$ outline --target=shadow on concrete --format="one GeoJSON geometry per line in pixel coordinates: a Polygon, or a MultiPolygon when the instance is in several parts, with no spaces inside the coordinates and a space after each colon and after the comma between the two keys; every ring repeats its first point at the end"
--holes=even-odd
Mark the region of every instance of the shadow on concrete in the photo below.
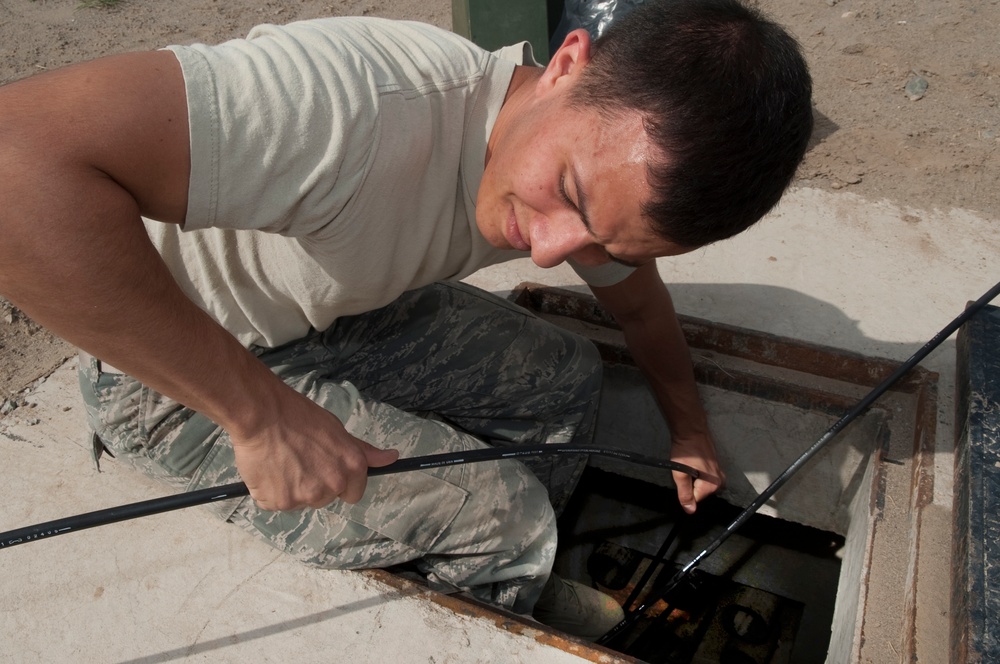
{"type": "MultiPolygon", "coordinates": [[[[836,306],[792,289],[774,286],[753,284],[674,284],[669,287],[679,313],[690,315],[810,343],[900,362],[905,361],[927,341],[903,343],[874,339],[865,335],[860,328],[861,321],[850,318],[836,306]]],[[[952,338],[942,343],[931,357],[945,353],[954,358],[955,344],[952,338]]],[[[933,327],[935,331],[942,328],[962,312],[956,308],[951,319],[935,321],[933,327]]],[[[912,305],[915,310],[920,307],[920,301],[914,300],[912,305]]],[[[974,299],[981,294],[971,292],[967,298],[974,299]]],[[[956,297],[956,302],[965,302],[956,297]]]]}
{"type": "MultiPolygon", "coordinates": [[[[690,315],[712,324],[721,324],[777,337],[779,344],[799,342],[820,350],[834,367],[845,357],[857,366],[871,367],[857,384],[850,378],[853,388],[834,400],[802,403],[802,399],[771,403],[763,392],[758,415],[734,409],[734,423],[716,421],[713,425],[723,456],[737,444],[760,449],[737,466],[729,469],[726,494],[741,502],[758,493],[749,483],[749,474],[775,477],[790,462],[822,437],[832,424],[853,408],[858,401],[898,365],[910,357],[927,342],[898,343],[869,338],[862,332],[859,323],[829,303],[788,288],[754,284],[681,284],[669,285],[677,310],[682,316],[690,315]]],[[[889,459],[889,429],[896,430],[904,420],[900,412],[890,415],[897,406],[886,404],[891,392],[824,446],[826,450],[850,444],[857,452],[839,451],[835,458],[824,460],[854,472],[833,480],[841,485],[837,494],[856,491],[864,472],[863,461],[878,447],[891,464],[916,457],[916,450],[895,445],[889,459]]],[[[606,376],[606,390],[622,395],[608,401],[615,407],[609,418],[627,421],[598,428],[599,435],[630,433],[639,435],[652,449],[639,450],[649,454],[655,453],[657,442],[669,435],[656,421],[661,419],[653,404],[635,391],[630,378],[615,378],[614,370],[606,376]],[[652,421],[650,426],[634,423],[652,421]]],[[[924,368],[931,359],[933,368],[953,364],[956,343],[948,338],[920,366],[924,368]]],[[[796,487],[807,495],[812,479],[808,467],[789,482],[782,495],[796,487]]],[[[937,406],[932,394],[929,412],[918,411],[913,417],[925,423],[930,416],[929,432],[933,437],[937,406]]],[[[841,372],[812,374],[810,369],[784,364],[787,369],[803,371],[808,385],[810,375],[828,381],[841,372]]],[[[713,353],[691,347],[697,362],[713,362],[713,353]]],[[[565,289],[589,298],[586,286],[565,289]]],[[[932,322],[932,330],[942,329],[951,318],[932,322]]],[[[932,391],[936,390],[937,375],[931,375],[932,391]]],[[[707,404],[714,420],[719,413],[707,404]]],[[[755,395],[753,386],[745,395],[755,395]]],[[[638,479],[645,475],[628,473],[638,479]]],[[[936,446],[931,438],[930,451],[936,446]]],[[[823,394],[823,385],[815,386],[823,394]]],[[[628,439],[628,448],[636,444],[628,439]]],[[[898,384],[903,391],[910,387],[898,384]]]]}
{"type": "MultiPolygon", "coordinates": [[[[849,317],[837,306],[789,288],[755,284],[672,284],[670,290],[679,313],[691,315],[819,346],[825,346],[837,352],[847,351],[870,358],[900,363],[909,359],[929,341],[932,334],[943,328],[963,311],[959,308],[940,320],[928,321],[928,328],[934,331],[923,340],[903,343],[869,337],[861,329],[861,321],[849,317]]],[[[954,336],[945,340],[917,366],[933,371],[955,365],[956,343],[954,336]]],[[[968,293],[954,299],[961,306],[979,297],[981,293],[968,293]]],[[[918,299],[914,299],[911,306],[917,310],[921,305],[918,299]]],[[[803,449],[815,440],[802,440],[803,449]]],[[[816,431],[817,438],[824,432],[816,431]]]]}
{"type": "Polygon", "coordinates": [[[291,632],[325,622],[353,612],[363,611],[381,606],[387,602],[418,594],[423,590],[415,585],[413,588],[391,592],[361,600],[294,619],[288,620],[206,641],[120,662],[120,664],[158,664],[205,654],[232,646],[278,635],[285,632],[291,632]]]}

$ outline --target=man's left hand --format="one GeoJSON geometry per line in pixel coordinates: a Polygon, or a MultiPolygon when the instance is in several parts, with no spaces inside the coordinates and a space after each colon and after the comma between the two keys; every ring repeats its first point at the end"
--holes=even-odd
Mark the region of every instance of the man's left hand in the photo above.
{"type": "Polygon", "coordinates": [[[714,443],[710,435],[706,434],[687,438],[673,437],[670,456],[672,461],[690,466],[699,471],[700,477],[696,479],[685,473],[673,470],[673,476],[677,489],[678,500],[686,513],[691,514],[695,513],[697,504],[721,488],[725,482],[725,477],[719,464],[714,443]]]}

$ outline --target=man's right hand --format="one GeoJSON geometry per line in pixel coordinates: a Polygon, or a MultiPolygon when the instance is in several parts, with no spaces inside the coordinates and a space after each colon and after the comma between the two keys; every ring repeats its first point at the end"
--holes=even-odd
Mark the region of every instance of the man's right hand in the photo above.
{"type": "Polygon", "coordinates": [[[324,506],[337,499],[353,504],[361,499],[366,489],[368,468],[388,465],[398,458],[397,450],[381,450],[351,435],[338,418],[303,396],[288,388],[282,396],[281,417],[265,424],[255,435],[243,438],[232,437],[237,466],[255,501],[262,510],[275,511],[324,506]]]}

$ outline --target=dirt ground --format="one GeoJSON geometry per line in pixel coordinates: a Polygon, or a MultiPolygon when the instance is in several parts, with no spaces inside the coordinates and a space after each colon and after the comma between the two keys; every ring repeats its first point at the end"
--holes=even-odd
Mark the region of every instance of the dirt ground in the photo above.
{"type": "MultiPolygon", "coordinates": [[[[761,0],[760,5],[795,34],[804,48],[813,73],[817,124],[814,139],[795,185],[847,192],[916,209],[961,207],[1000,221],[1000,38],[1000,0],[761,0]]],[[[450,28],[452,4],[445,0],[125,0],[111,8],[83,8],[77,0],[0,0],[0,84],[87,59],[123,51],[151,49],[171,43],[214,42],[242,35],[256,23],[279,23],[326,15],[366,15],[419,20],[450,28]]],[[[7,303],[0,300],[0,402],[6,410],[18,403],[17,393],[60,364],[74,349],[40,329],[7,303]]]]}

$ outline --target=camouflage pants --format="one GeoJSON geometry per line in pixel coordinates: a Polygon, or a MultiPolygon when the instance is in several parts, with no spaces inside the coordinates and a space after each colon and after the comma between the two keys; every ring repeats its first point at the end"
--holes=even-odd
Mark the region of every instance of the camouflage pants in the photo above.
{"type": "MultiPolygon", "coordinates": [[[[331,328],[275,349],[254,349],[260,359],[288,384],[335,414],[352,434],[379,447],[399,449],[401,457],[494,446],[570,442],[586,445],[592,434],[601,378],[600,359],[591,343],[544,322],[519,307],[463,284],[437,284],[406,294],[389,306],[366,314],[339,319],[331,328]]],[[[435,587],[466,589],[478,598],[523,613],[529,613],[551,568],[556,546],[555,512],[566,504],[586,460],[559,456],[528,460],[479,463],[371,478],[362,501],[352,506],[338,501],[324,508],[279,512],[260,511],[250,498],[213,506],[223,517],[310,564],[335,569],[362,569],[413,562],[435,587]]],[[[179,489],[191,490],[240,480],[228,434],[208,419],[84,355],[79,376],[90,423],[102,445],[113,454],[179,489]]]]}

